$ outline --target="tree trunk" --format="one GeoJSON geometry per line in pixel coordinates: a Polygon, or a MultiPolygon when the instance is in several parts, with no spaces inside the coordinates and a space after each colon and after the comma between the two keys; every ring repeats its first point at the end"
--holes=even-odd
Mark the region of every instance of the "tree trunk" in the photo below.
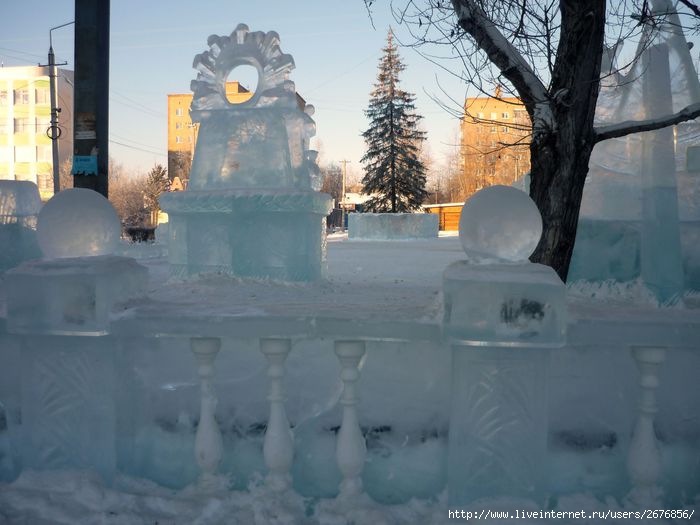
{"type": "Polygon", "coordinates": [[[543,220],[543,235],[530,260],[553,267],[562,280],[566,281],[573,251],[584,185],[590,157],[596,139],[593,125],[599,89],[600,69],[604,38],[606,0],[561,0],[562,29],[549,92],[551,96],[546,108],[552,112],[543,120],[537,109],[532,108],[533,138],[531,146],[531,183],[530,194],[540,210],[543,220]]]}

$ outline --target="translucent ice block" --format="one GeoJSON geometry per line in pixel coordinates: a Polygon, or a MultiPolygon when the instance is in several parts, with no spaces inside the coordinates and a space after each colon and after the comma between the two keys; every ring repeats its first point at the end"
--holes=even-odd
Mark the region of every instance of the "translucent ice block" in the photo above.
{"type": "Polygon", "coordinates": [[[565,340],[566,318],[565,287],[553,269],[547,266],[529,263],[511,264],[474,265],[464,261],[459,261],[449,266],[444,273],[443,290],[445,299],[444,328],[446,336],[451,340],[470,345],[539,346],[561,346],[565,340]]]}
{"type": "Polygon", "coordinates": [[[14,267],[26,260],[41,257],[36,238],[36,229],[37,215],[42,207],[37,187],[34,183],[27,181],[0,180],[0,272],[14,267]]]}
{"type": "Polygon", "coordinates": [[[435,214],[387,213],[353,213],[348,215],[348,238],[355,240],[399,240],[433,238],[438,237],[439,217],[435,214]]]}
{"type": "Polygon", "coordinates": [[[114,256],[66,258],[46,261],[42,260],[30,261],[8,272],[6,283],[8,332],[31,334],[37,333],[56,334],[105,334],[109,329],[109,315],[115,304],[145,293],[148,275],[147,269],[130,258],[114,256]]]}
{"type": "Polygon", "coordinates": [[[114,386],[115,382],[114,359],[114,339],[108,338],[52,336],[47,337],[26,336],[22,342],[22,438],[21,442],[23,467],[33,469],[94,469],[109,481],[113,477],[116,467],[114,386]]]}

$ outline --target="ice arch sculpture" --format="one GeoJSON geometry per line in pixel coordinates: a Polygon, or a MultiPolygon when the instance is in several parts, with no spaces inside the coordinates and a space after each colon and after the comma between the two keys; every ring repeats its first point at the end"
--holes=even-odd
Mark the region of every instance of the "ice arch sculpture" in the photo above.
{"type": "Polygon", "coordinates": [[[229,37],[212,35],[208,39],[209,49],[195,57],[193,67],[199,72],[191,84],[194,95],[190,110],[192,121],[200,125],[188,187],[185,192],[168,194],[161,198],[161,206],[170,216],[169,239],[169,260],[172,273],[177,276],[215,272],[244,277],[274,278],[289,281],[311,281],[322,276],[325,257],[325,235],[322,220],[330,212],[331,198],[316,191],[320,186],[320,172],[315,162],[316,152],[310,149],[310,140],[315,134],[314,109],[296,94],[294,83],[287,78],[295,66],[291,56],[281,51],[277,32],[252,32],[241,23],[229,37]],[[237,66],[254,66],[259,76],[257,87],[250,100],[234,105],[226,98],[225,83],[237,66]]]}

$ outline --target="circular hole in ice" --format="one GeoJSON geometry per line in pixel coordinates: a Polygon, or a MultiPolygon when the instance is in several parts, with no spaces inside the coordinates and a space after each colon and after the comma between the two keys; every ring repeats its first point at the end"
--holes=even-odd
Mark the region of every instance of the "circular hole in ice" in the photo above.
{"type": "Polygon", "coordinates": [[[80,188],[72,188],[60,192],[47,202],[40,211],[37,224],[37,239],[44,256],[49,259],[56,258],[94,256],[112,254],[117,248],[120,236],[120,221],[112,204],[100,194],[92,190],[80,188]]]}
{"type": "Polygon", "coordinates": [[[461,214],[459,224],[459,234],[463,249],[470,258],[493,258],[514,262],[527,260],[537,246],[542,233],[542,222],[540,213],[535,204],[526,193],[513,187],[497,185],[482,189],[466,201],[461,214]]]}
{"type": "Polygon", "coordinates": [[[238,82],[238,85],[246,91],[254,94],[258,88],[259,80],[259,72],[257,68],[252,65],[246,64],[241,64],[233,68],[226,79],[226,96],[228,101],[232,104],[242,104],[252,97],[245,92],[239,94],[239,90],[232,82],[238,82]]]}

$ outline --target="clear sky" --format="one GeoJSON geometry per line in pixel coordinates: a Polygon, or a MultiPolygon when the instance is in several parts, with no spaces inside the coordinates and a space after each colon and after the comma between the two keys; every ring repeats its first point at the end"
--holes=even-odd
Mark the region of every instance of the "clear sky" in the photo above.
{"type": "MultiPolygon", "coordinates": [[[[367,126],[364,110],[377,73],[377,65],[390,23],[401,42],[411,40],[404,27],[396,24],[390,13],[388,0],[381,1],[373,10],[373,26],[362,0],[249,1],[229,0],[171,0],[164,2],[137,0],[111,0],[110,134],[110,155],[128,167],[146,172],[156,161],[165,164],[167,151],[166,120],[167,93],[189,93],[189,83],[197,74],[191,67],[194,56],[207,49],[206,40],[210,34],[227,35],[240,23],[245,23],[254,31],[278,31],[282,50],[294,57],[296,67],[291,76],[300,94],[316,108],[315,118],[323,163],[350,159],[349,171],[357,177],[361,172],[360,159],[364,151],[364,142],[360,135],[367,126]]],[[[49,28],[74,20],[74,0],[24,0],[23,2],[0,2],[0,59],[7,66],[47,63],[49,28]]],[[[428,134],[430,150],[437,164],[455,142],[459,121],[431,99],[431,93],[447,100],[441,88],[456,100],[464,100],[465,86],[410,48],[399,51],[407,66],[402,78],[403,88],[417,95],[417,111],[424,116],[423,126],[428,134]]],[[[54,31],[54,49],[58,60],[68,62],[67,68],[73,69],[73,25],[54,31]]]]}

